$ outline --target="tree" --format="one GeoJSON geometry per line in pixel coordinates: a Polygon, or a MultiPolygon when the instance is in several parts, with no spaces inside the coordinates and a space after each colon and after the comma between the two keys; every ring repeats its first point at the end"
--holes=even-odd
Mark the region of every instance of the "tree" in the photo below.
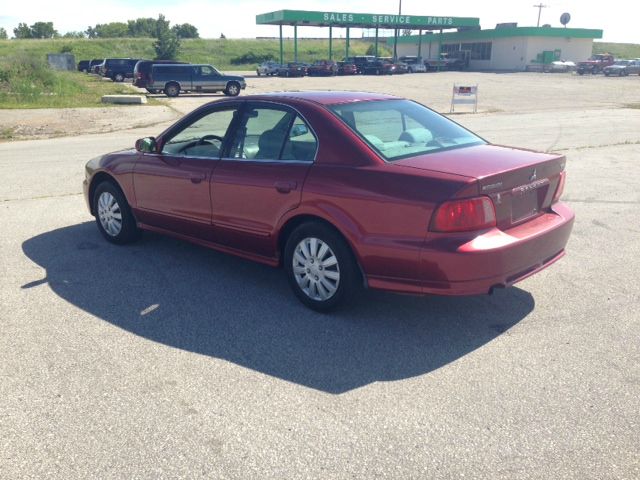
{"type": "Polygon", "coordinates": [[[0,39],[2,39],[6,40],[8,37],[7,32],[4,28],[0,28],[0,39]]]}
{"type": "Polygon", "coordinates": [[[27,39],[32,38],[32,34],[31,29],[26,23],[19,23],[17,27],[13,29],[15,39],[27,39]]]}
{"type": "Polygon", "coordinates": [[[180,41],[175,32],[169,28],[170,22],[165,19],[164,15],[160,14],[157,20],[156,27],[156,40],[153,45],[156,53],[156,59],[161,60],[172,60],[176,58],[180,45],[180,41]]]}
{"type": "Polygon", "coordinates": [[[157,20],[153,18],[139,18],[135,20],[128,20],[128,30],[129,36],[136,37],[154,37],[156,33],[157,25],[157,20]]]}
{"type": "Polygon", "coordinates": [[[185,22],[184,24],[177,24],[172,27],[172,29],[176,34],[178,38],[199,38],[198,29],[194,26],[185,22]]]}
{"type": "Polygon", "coordinates": [[[53,22],[37,22],[30,26],[31,32],[31,38],[36,38],[41,39],[58,37],[59,33],[55,30],[53,26],[53,22]]]}
{"type": "Polygon", "coordinates": [[[105,24],[97,24],[94,29],[96,37],[101,38],[119,38],[128,36],[128,24],[121,22],[112,22],[105,24]]]}
{"type": "Polygon", "coordinates": [[[63,36],[63,38],[85,38],[85,32],[79,31],[68,31],[70,32],[66,32],[63,36]]]}
{"type": "Polygon", "coordinates": [[[226,37],[223,32],[222,34],[221,32],[220,39],[226,39],[226,37]]]}
{"type": "Polygon", "coordinates": [[[91,39],[96,38],[97,34],[94,28],[95,27],[89,26],[85,32],[87,36],[87,37],[91,39]]]}

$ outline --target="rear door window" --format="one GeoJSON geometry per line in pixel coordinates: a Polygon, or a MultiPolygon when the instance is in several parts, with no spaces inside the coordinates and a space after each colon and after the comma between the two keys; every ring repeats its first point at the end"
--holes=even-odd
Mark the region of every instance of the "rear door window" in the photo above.
{"type": "Polygon", "coordinates": [[[315,136],[305,121],[293,112],[285,108],[269,107],[253,107],[246,110],[241,121],[231,148],[230,156],[233,158],[251,160],[290,161],[314,161],[317,143],[315,136]]]}

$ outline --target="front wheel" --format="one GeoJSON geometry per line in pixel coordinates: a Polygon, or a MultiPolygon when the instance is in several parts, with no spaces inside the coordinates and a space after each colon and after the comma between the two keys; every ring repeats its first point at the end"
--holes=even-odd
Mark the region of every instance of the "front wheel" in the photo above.
{"type": "Polygon", "coordinates": [[[314,310],[321,311],[326,311],[335,307],[346,297],[353,293],[357,285],[358,273],[357,266],[350,248],[341,236],[331,228],[320,223],[306,223],[301,225],[292,232],[285,246],[284,257],[285,268],[291,288],[302,303],[314,310]]]}
{"type": "Polygon", "coordinates": [[[224,93],[228,96],[238,96],[240,92],[241,88],[239,83],[235,82],[229,82],[226,87],[224,91],[224,93]]]}
{"type": "Polygon", "coordinates": [[[112,181],[104,181],[97,186],[93,197],[93,212],[96,218],[98,228],[101,233],[109,242],[117,244],[124,244],[129,243],[135,240],[139,233],[135,220],[124,195],[118,187],[112,181]]]}

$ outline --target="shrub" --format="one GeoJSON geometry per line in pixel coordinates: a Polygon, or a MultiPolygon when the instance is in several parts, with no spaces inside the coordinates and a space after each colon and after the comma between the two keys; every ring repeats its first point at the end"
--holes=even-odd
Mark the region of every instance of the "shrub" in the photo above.
{"type": "Polygon", "coordinates": [[[251,64],[260,63],[267,61],[274,60],[275,57],[271,53],[261,54],[257,54],[251,51],[238,57],[234,57],[229,60],[232,65],[251,64]]]}

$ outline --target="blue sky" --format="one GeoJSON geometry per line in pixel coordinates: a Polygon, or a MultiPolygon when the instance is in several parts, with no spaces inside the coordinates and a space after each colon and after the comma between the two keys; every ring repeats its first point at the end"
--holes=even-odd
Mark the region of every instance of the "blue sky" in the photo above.
{"type": "MultiPolygon", "coordinates": [[[[85,30],[89,25],[146,17],[156,17],[161,12],[173,23],[190,23],[196,26],[203,38],[218,38],[222,32],[229,38],[250,38],[258,36],[277,36],[277,27],[255,25],[255,14],[284,9],[298,9],[343,12],[362,12],[388,14],[397,12],[398,2],[394,0],[357,0],[353,1],[317,0],[294,1],[290,0],[178,0],[114,0],[107,2],[103,0],[65,0],[63,4],[49,0],[30,0],[26,2],[14,1],[4,1],[0,15],[0,27],[4,27],[10,35],[19,22],[31,24],[37,21],[53,21],[56,29],[63,34],[68,31],[85,30]]],[[[570,27],[604,29],[604,41],[635,43],[640,43],[637,8],[630,7],[634,3],[615,0],[604,3],[579,0],[550,0],[542,2],[551,5],[542,11],[541,23],[559,27],[559,17],[564,12],[570,12],[572,17],[570,27]]],[[[402,0],[402,11],[407,14],[437,16],[460,16],[479,17],[482,28],[494,28],[496,23],[517,21],[519,26],[535,26],[538,12],[533,6],[538,0],[516,0],[506,1],[484,0],[457,0],[453,2],[426,2],[422,0],[402,0]]],[[[299,29],[299,36],[327,36],[327,29],[307,27],[299,29]]],[[[292,35],[292,29],[285,28],[285,35],[292,35]]],[[[334,36],[339,36],[345,32],[336,30],[334,36]]],[[[358,31],[351,34],[355,37],[360,36],[358,31]]]]}

